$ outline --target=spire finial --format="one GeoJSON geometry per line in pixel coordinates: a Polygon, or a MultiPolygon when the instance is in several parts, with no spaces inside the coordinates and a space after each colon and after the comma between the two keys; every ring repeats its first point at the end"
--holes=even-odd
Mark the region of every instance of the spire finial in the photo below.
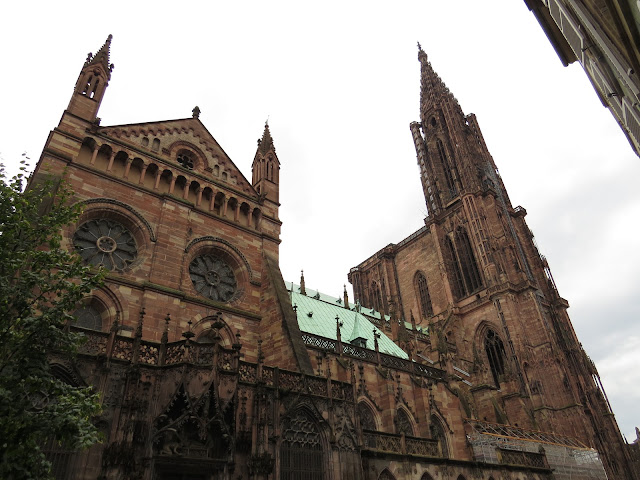
{"type": "Polygon", "coordinates": [[[142,332],[145,313],[145,307],[142,307],[139,314],[139,320],[137,326],[137,328],[135,334],[136,337],[141,338],[142,336],[142,332]]]}
{"type": "Polygon", "coordinates": [[[165,318],[165,324],[163,332],[161,339],[161,343],[166,344],[168,341],[168,336],[169,324],[171,320],[170,315],[168,312],[165,318]]]}
{"type": "Polygon", "coordinates": [[[306,295],[306,291],[305,284],[304,273],[302,269],[301,271],[300,288],[300,292],[302,295],[306,295]]]}
{"type": "Polygon", "coordinates": [[[192,114],[193,118],[198,119],[201,112],[200,108],[197,106],[195,106],[192,111],[192,114]]]}
{"type": "Polygon", "coordinates": [[[417,42],[418,50],[418,59],[421,61],[425,60],[426,62],[428,59],[427,55],[424,51],[421,46],[420,42],[417,42]]]}
{"type": "Polygon", "coordinates": [[[346,288],[346,284],[344,284],[343,287],[344,288],[343,292],[344,302],[344,306],[346,309],[350,309],[348,295],[348,293],[346,288]]]}

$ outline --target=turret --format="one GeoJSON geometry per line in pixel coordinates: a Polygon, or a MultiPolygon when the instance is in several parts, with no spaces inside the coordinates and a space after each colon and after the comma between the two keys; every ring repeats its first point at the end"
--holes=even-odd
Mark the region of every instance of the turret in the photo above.
{"type": "Polygon", "coordinates": [[[258,194],[269,200],[279,204],[279,173],[280,165],[267,122],[265,126],[262,138],[258,142],[258,146],[252,166],[252,183],[258,194]]]}
{"type": "Polygon", "coordinates": [[[106,41],[96,54],[89,53],[80,73],[72,96],[68,107],[67,112],[89,122],[93,122],[96,120],[98,111],[111,75],[114,65],[109,63],[110,45],[113,35],[109,35],[106,41]]]}

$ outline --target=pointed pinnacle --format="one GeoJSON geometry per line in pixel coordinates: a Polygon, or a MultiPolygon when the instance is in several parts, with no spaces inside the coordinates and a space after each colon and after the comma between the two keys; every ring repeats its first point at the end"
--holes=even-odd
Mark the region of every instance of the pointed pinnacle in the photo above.
{"type": "Polygon", "coordinates": [[[109,34],[106,41],[95,55],[90,54],[87,58],[86,65],[97,64],[102,64],[107,72],[107,76],[110,77],[110,73],[111,73],[115,65],[109,63],[110,55],[110,47],[113,36],[109,34]]]}
{"type": "Polygon", "coordinates": [[[275,147],[273,143],[273,140],[270,133],[268,122],[268,119],[266,123],[265,121],[265,126],[263,134],[262,139],[258,141],[258,149],[262,154],[266,154],[269,150],[273,150],[275,153],[275,147]]]}

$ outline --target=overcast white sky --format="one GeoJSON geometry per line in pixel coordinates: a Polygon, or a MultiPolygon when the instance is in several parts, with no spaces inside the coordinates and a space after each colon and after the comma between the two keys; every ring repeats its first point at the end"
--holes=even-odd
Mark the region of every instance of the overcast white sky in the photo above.
{"type": "Polygon", "coordinates": [[[116,66],[99,115],[103,126],[189,117],[195,104],[203,110],[200,118],[249,180],[252,159],[267,116],[281,164],[281,268],[286,279],[298,281],[302,267],[308,287],[339,296],[349,270],[387,244],[399,241],[423,225],[424,205],[409,123],[418,119],[419,77],[416,42],[420,41],[433,65],[467,113],[475,113],[514,205],[523,205],[542,254],[548,259],[561,295],[569,300],[572,322],[589,355],[595,360],[623,433],[632,441],[640,421],[635,409],[640,401],[640,251],[638,244],[640,209],[640,164],[609,112],[602,106],[580,66],[563,67],[524,1],[430,0],[393,2],[271,2],[10,2],[0,19],[0,154],[5,164],[15,164],[25,150],[35,163],[49,132],[60,119],[88,51],[96,52],[110,33],[114,35],[111,60],[116,66]]]}

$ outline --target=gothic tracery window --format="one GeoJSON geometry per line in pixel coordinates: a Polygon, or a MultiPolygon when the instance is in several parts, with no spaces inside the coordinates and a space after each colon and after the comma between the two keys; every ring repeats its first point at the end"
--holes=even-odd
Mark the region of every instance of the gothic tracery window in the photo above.
{"type": "Polygon", "coordinates": [[[420,271],[416,275],[416,282],[417,290],[421,312],[423,317],[427,318],[433,316],[433,309],[429,292],[426,278],[420,271]]]}
{"type": "Polygon", "coordinates": [[[235,292],[237,285],[233,271],[229,265],[221,258],[212,254],[206,254],[194,258],[190,264],[189,269],[190,276],[194,287],[200,294],[214,301],[226,302],[230,300],[235,292]]]}
{"type": "Polygon", "coordinates": [[[77,309],[73,314],[77,318],[75,325],[80,327],[99,331],[102,330],[102,317],[100,313],[96,307],[90,304],[89,305],[85,305],[77,309]]]}
{"type": "Polygon", "coordinates": [[[408,415],[403,409],[399,409],[396,414],[396,420],[395,418],[396,428],[396,433],[400,434],[404,434],[407,436],[413,436],[413,427],[408,415]]]}
{"type": "Polygon", "coordinates": [[[430,421],[430,428],[431,438],[438,441],[441,454],[443,458],[448,458],[448,452],[447,441],[444,428],[439,418],[432,414],[430,421]]]}
{"type": "Polygon", "coordinates": [[[377,430],[373,412],[371,410],[363,401],[358,404],[358,412],[360,423],[361,428],[364,430],[369,430],[373,431],[377,430]]]}
{"type": "Polygon", "coordinates": [[[189,170],[193,170],[194,166],[194,163],[193,158],[190,152],[185,151],[181,151],[177,156],[177,160],[180,165],[189,170]]]}
{"type": "Polygon", "coordinates": [[[297,411],[293,416],[285,420],[280,449],[280,480],[324,480],[324,453],[321,436],[315,423],[304,411],[297,411]]]}
{"type": "Polygon", "coordinates": [[[102,265],[109,270],[123,271],[137,258],[137,247],[133,235],[122,225],[115,221],[103,218],[88,221],[81,225],[75,233],[73,239],[73,243],[83,260],[88,264],[97,266],[102,265]]]}
{"type": "Polygon", "coordinates": [[[505,373],[505,355],[504,344],[498,335],[491,329],[487,329],[485,336],[484,344],[490,368],[496,386],[500,387],[499,377],[505,373]]]}

